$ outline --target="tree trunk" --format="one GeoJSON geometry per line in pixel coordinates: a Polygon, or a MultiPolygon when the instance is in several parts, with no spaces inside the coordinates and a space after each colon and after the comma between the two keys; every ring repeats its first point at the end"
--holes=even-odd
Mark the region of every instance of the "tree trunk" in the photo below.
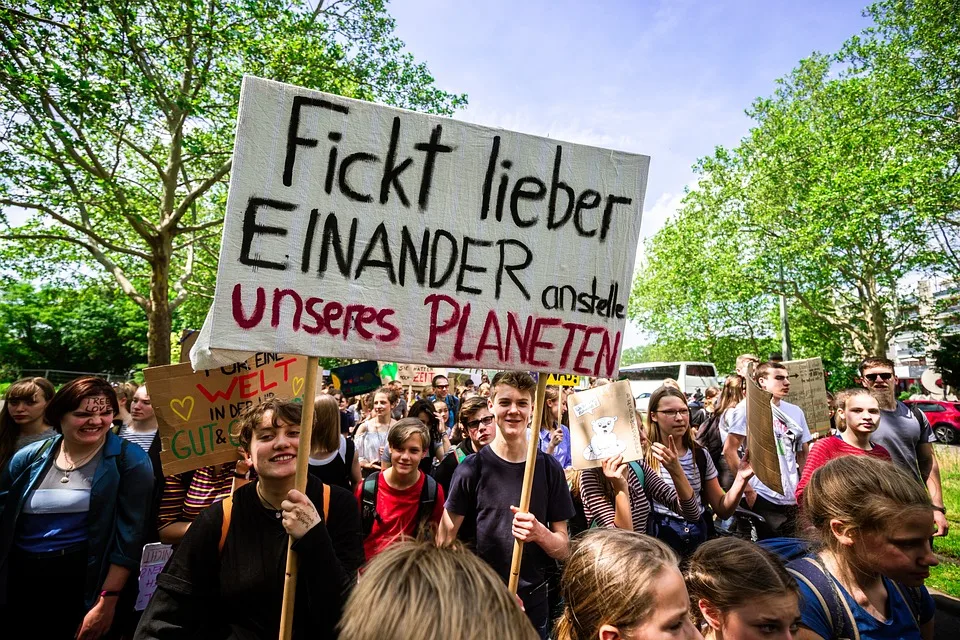
{"type": "Polygon", "coordinates": [[[147,312],[148,320],[148,365],[152,367],[170,364],[171,350],[171,314],[169,294],[169,280],[170,258],[172,251],[172,241],[168,238],[161,235],[151,263],[150,306],[147,312]]]}

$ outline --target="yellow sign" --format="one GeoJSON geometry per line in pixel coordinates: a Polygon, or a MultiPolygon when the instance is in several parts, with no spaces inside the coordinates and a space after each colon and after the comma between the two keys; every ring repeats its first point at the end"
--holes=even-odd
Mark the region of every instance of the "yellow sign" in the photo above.
{"type": "Polygon", "coordinates": [[[567,374],[552,374],[548,377],[547,386],[552,386],[575,387],[579,382],[580,376],[567,374]]]}

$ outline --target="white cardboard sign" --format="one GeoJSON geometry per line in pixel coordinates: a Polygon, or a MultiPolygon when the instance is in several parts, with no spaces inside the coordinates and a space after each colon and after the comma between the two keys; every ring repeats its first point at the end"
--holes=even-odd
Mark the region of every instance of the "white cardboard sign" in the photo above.
{"type": "Polygon", "coordinates": [[[266,351],[482,368],[509,368],[612,377],[618,368],[649,164],[647,156],[587,147],[358,101],[248,76],[244,78],[214,302],[191,358],[195,368],[236,360],[236,352],[266,351]]]}

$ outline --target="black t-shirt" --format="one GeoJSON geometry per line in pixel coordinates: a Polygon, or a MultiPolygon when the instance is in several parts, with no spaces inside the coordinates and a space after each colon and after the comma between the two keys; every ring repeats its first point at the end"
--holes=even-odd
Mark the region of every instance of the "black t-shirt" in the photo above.
{"type": "MultiPolygon", "coordinates": [[[[256,492],[256,483],[251,483],[235,491],[230,526],[222,552],[218,552],[223,516],[222,502],[205,509],[192,524],[174,555],[157,580],[158,588],[143,617],[136,637],[141,640],[201,637],[212,640],[232,638],[273,640],[278,637],[288,537],[275,512],[262,506],[256,492]]],[[[315,526],[292,547],[298,552],[299,566],[294,619],[294,638],[337,638],[336,629],[344,604],[364,558],[359,511],[353,495],[341,487],[331,486],[328,521],[315,526]]],[[[322,482],[310,476],[306,493],[322,516],[322,482]]]]}
{"type": "Polygon", "coordinates": [[[345,457],[341,457],[339,449],[334,457],[325,464],[316,464],[311,460],[309,466],[309,472],[325,483],[342,487],[352,492],[352,483],[351,468],[355,454],[355,445],[352,439],[345,439],[345,457]]]}
{"type": "MultiPolygon", "coordinates": [[[[458,465],[453,477],[445,508],[452,513],[466,517],[476,510],[476,551],[504,580],[508,581],[514,542],[512,531],[513,515],[509,506],[519,506],[525,463],[509,463],[500,457],[488,446],[458,465]]],[[[575,511],[562,467],[556,459],[538,451],[529,511],[545,526],[570,519],[575,511]]],[[[538,544],[526,544],[520,569],[519,594],[526,605],[537,603],[541,595],[545,597],[546,570],[556,564],[538,544]]]]}

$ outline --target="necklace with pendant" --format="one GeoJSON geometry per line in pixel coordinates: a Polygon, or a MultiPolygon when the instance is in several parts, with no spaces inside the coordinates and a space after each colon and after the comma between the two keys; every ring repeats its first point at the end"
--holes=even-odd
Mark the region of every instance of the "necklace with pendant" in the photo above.
{"type": "MultiPolygon", "coordinates": [[[[83,466],[92,459],[94,455],[100,451],[100,446],[91,453],[80,461],[78,462],[71,462],[69,468],[63,468],[56,464],[56,460],[53,462],[55,467],[64,474],[59,482],[63,484],[69,483],[69,474],[78,468],[83,466]]],[[[60,449],[66,463],[68,460],[66,450],[60,449]]]]}
{"type": "Polygon", "coordinates": [[[258,481],[256,489],[258,496],[262,503],[263,503],[275,512],[275,517],[278,519],[282,517],[282,510],[279,509],[264,497],[261,491],[259,482],[258,481]]]}

